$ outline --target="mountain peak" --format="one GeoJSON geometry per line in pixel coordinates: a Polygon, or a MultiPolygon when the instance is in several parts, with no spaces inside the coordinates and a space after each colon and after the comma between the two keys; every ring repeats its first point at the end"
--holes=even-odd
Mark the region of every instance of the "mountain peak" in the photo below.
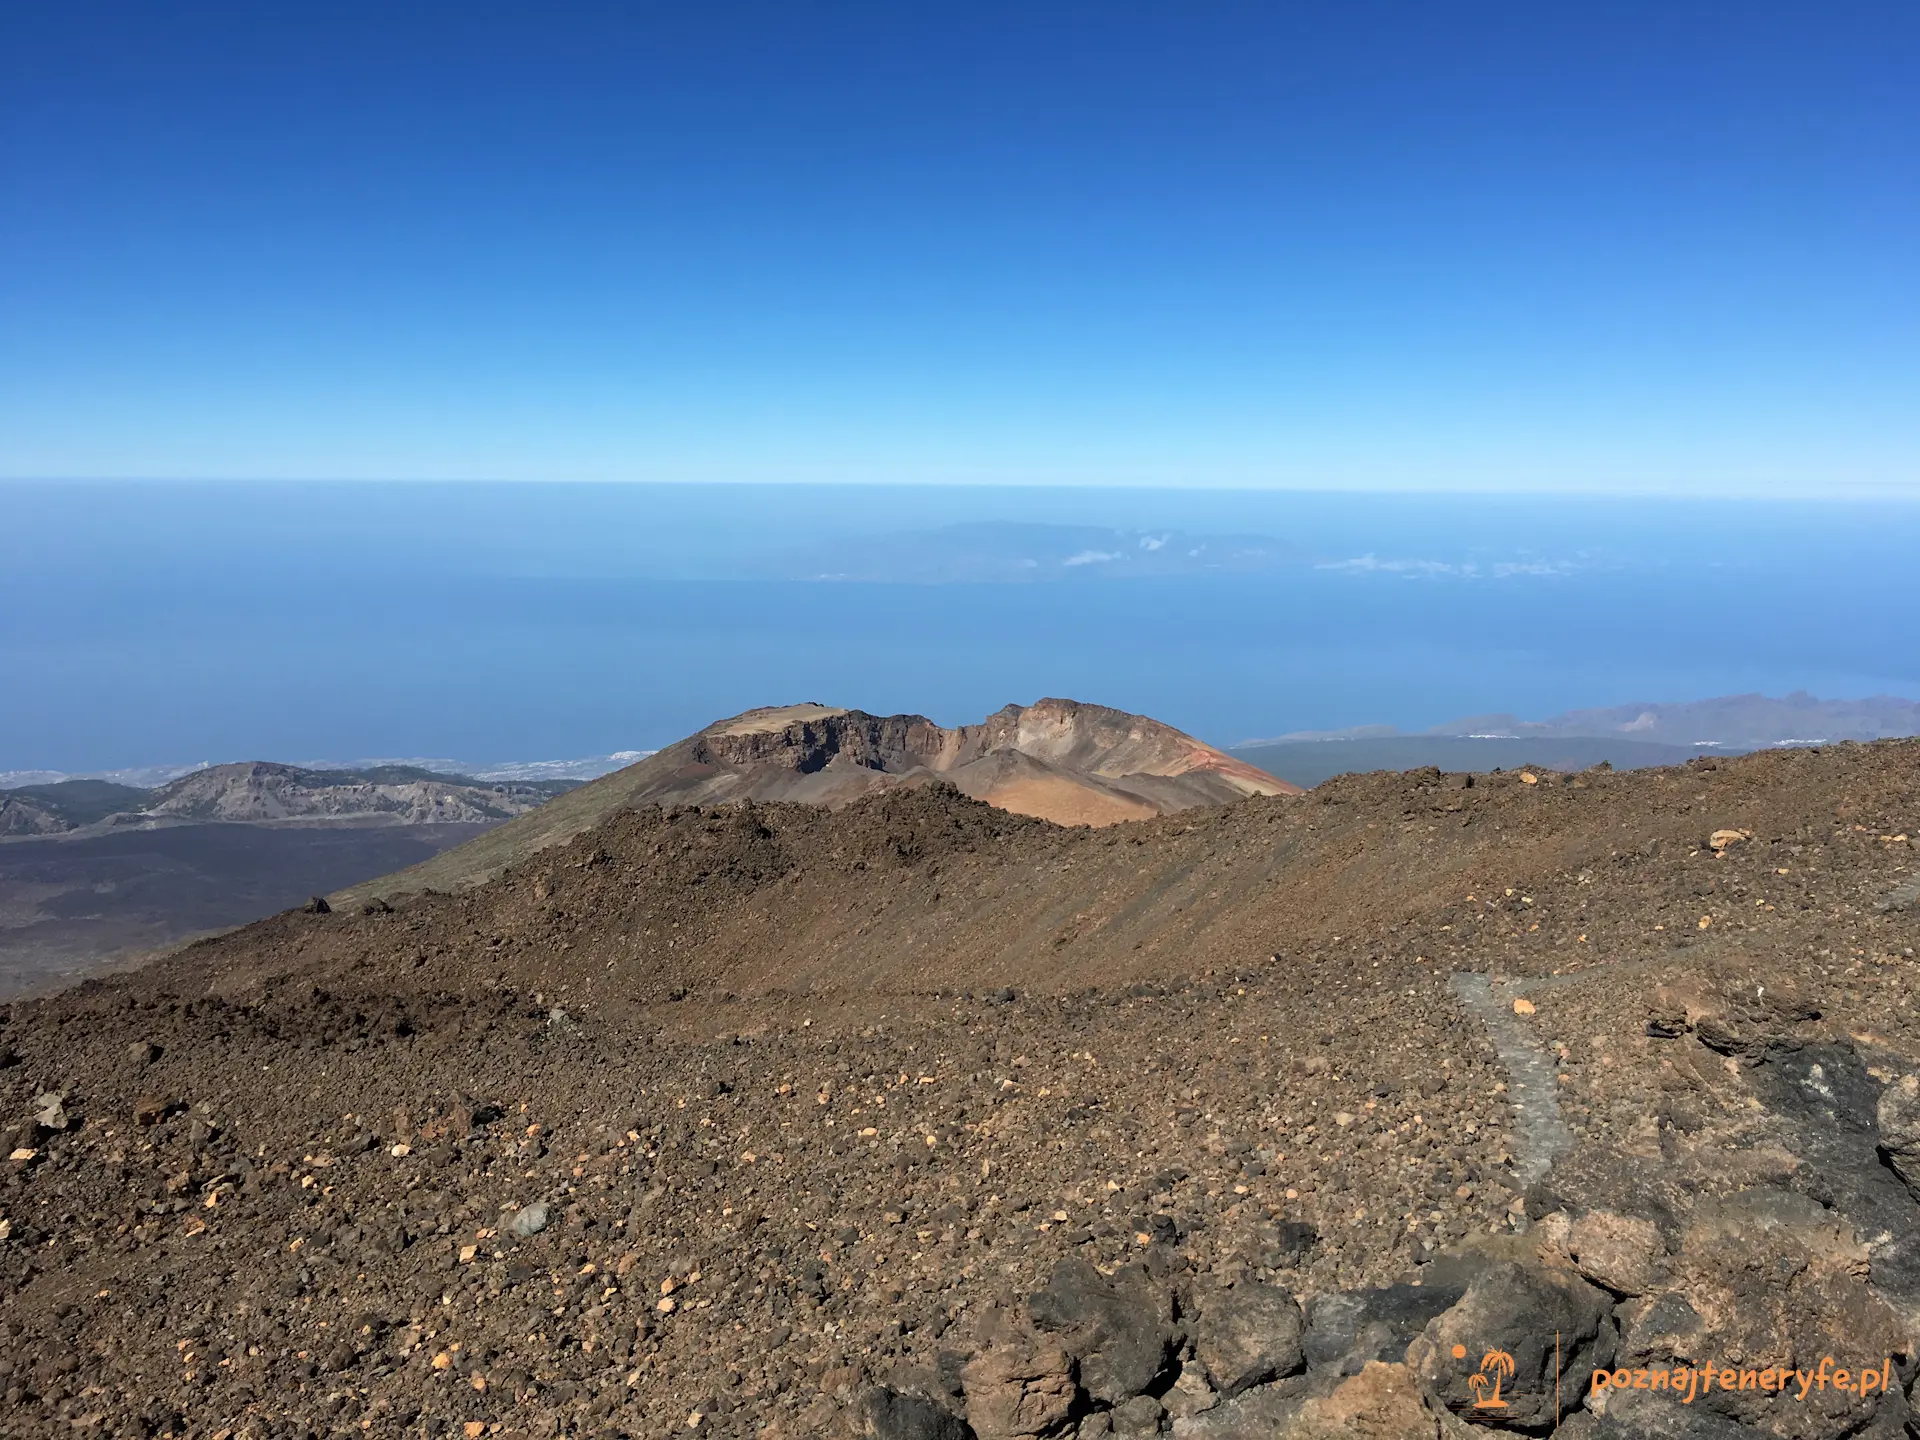
{"type": "Polygon", "coordinates": [[[836,808],[883,789],[943,783],[997,808],[1063,825],[1106,825],[1257,796],[1297,795],[1300,789],[1170,726],[1145,716],[1057,696],[1008,706],[975,724],[948,728],[918,714],[879,715],[815,701],[751,709],[720,720],[624,769],[586,784],[534,812],[405,873],[358,888],[353,894],[464,886],[595,825],[617,810],[655,805],[718,805],[744,801],[805,803],[836,808]]]}

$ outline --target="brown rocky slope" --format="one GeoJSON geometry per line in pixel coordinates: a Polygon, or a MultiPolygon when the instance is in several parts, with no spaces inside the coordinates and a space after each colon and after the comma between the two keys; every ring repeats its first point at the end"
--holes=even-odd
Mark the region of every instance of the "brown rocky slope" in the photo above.
{"type": "Polygon", "coordinates": [[[0,1369],[9,1433],[670,1435],[1459,1437],[1483,1432],[1736,1439],[1902,1435],[1920,1334],[1920,1028],[1913,997],[1920,744],[1888,741],[1626,774],[1380,775],[1102,830],[1065,830],[932,787],[885,791],[836,811],[785,804],[626,812],[468,892],[267,920],[130,976],[0,1010],[12,1154],[0,1194],[0,1369]],[[1634,1377],[1710,1366],[1736,1378],[1686,1403],[1634,1377]],[[1876,1387],[1760,1384],[1825,1357],[1876,1387]]]}
{"type": "MultiPolygon", "coordinates": [[[[384,882],[384,892],[461,888],[600,823],[618,810],[646,805],[714,805],[743,800],[843,805],[881,790],[943,781],[997,808],[1069,825],[1105,825],[1260,795],[1299,794],[1297,787],[1151,718],[1069,700],[1043,699],[1030,706],[1009,705],[979,724],[948,729],[918,715],[874,716],[861,711],[811,704],[756,709],[725,719],[622,770],[588,783],[485,839],[384,882]]],[[[354,904],[373,890],[360,886],[340,898],[354,904]]]]}

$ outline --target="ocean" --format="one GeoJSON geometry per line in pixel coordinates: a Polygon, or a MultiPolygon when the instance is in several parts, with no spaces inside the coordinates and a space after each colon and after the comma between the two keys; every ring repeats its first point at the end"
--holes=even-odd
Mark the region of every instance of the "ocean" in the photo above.
{"type": "Polygon", "coordinates": [[[445,755],[480,761],[530,760],[653,748],[750,705],[816,700],[960,723],[1010,703],[1057,694],[1151,714],[1220,744],[1294,731],[1388,722],[1411,730],[1486,711],[1539,717],[1573,707],[1803,689],[1824,697],[1920,693],[1920,633],[1913,621],[1920,506],[1492,496],[1447,497],[1171,490],[780,486],[0,482],[0,770],[84,770],[236,759],[445,755]],[[1249,537],[1280,542],[1259,563],[1210,565],[1249,537]],[[1200,553],[1190,566],[1126,573],[1184,546],[1200,553]]]}

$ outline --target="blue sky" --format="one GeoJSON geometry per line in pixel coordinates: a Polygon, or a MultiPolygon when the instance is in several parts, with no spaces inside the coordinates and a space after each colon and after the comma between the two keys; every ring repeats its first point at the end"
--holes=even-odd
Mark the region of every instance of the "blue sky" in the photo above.
{"type": "Polygon", "coordinates": [[[0,475],[959,482],[1540,490],[1778,495],[1920,495],[1920,13],[1914,4],[912,4],[71,4],[8,7],[0,42],[0,475]]]}

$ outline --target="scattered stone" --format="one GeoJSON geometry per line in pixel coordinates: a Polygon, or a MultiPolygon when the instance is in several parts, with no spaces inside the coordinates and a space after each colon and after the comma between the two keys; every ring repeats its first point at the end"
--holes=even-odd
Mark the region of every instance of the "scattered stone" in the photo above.
{"type": "Polygon", "coordinates": [[[332,908],[326,898],[315,894],[308,901],[303,908],[305,913],[317,915],[331,914],[332,908]]]}
{"type": "Polygon", "coordinates": [[[135,1100],[132,1110],[132,1117],[136,1125],[144,1127],[154,1126],[164,1119],[170,1107],[166,1100],[151,1094],[143,1094],[135,1100]]]}
{"type": "Polygon", "coordinates": [[[43,1092],[33,1099],[33,1119],[36,1124],[47,1131],[64,1132],[70,1124],[70,1117],[66,1107],[67,1097],[64,1092],[43,1092]]]}
{"type": "Polygon", "coordinates": [[[153,1064],[161,1057],[162,1051],[160,1046],[150,1041],[136,1041],[129,1046],[126,1053],[130,1062],[138,1066],[145,1066],[153,1064]]]}
{"type": "Polygon", "coordinates": [[[513,1216],[508,1227],[512,1234],[520,1238],[529,1238],[547,1229],[550,1222],[550,1208],[543,1202],[534,1202],[524,1207],[513,1216]]]}
{"type": "Polygon", "coordinates": [[[1297,1220],[1283,1220],[1272,1227],[1271,1240],[1253,1257],[1257,1263],[1275,1269],[1296,1266],[1305,1261],[1311,1251],[1320,1241],[1319,1231],[1312,1224],[1297,1220]]]}

